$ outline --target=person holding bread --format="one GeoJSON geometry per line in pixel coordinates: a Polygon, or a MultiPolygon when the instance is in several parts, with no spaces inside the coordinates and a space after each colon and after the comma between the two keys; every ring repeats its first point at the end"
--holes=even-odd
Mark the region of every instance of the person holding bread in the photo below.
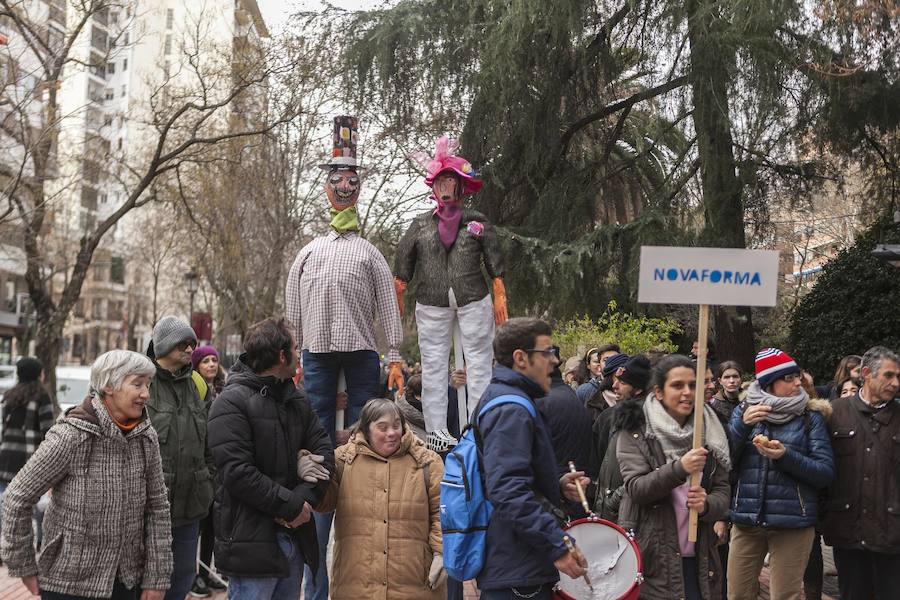
{"type": "Polygon", "coordinates": [[[775,348],[765,348],[758,353],[755,361],[756,379],[747,390],[747,398],[733,411],[728,428],[732,463],[737,475],[730,514],[733,525],[727,570],[728,574],[727,593],[729,600],[757,599],[758,595],[758,579],[766,553],[770,554],[770,596],[773,600],[802,599],[803,575],[809,556],[819,512],[818,501],[819,491],[829,485],[834,475],[834,462],[826,422],[832,408],[827,401],[811,400],[802,387],[801,369],[789,355],[775,348]]]}

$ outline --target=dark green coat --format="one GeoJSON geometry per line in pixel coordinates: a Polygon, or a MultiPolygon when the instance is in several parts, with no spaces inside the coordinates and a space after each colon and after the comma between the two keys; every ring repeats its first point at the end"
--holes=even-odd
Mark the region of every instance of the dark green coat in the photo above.
{"type": "Polygon", "coordinates": [[[213,497],[215,468],[207,443],[207,408],[200,398],[196,387],[191,377],[192,370],[189,364],[175,375],[157,365],[157,371],[150,389],[150,398],[146,406],[152,424],[158,435],[164,478],[167,489],[173,528],[204,518],[209,512],[213,497]]]}

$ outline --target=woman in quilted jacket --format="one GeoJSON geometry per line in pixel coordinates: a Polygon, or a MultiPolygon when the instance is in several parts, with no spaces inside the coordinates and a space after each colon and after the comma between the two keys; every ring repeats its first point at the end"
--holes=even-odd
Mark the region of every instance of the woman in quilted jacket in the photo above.
{"type": "Polygon", "coordinates": [[[446,573],[443,568],[442,543],[439,509],[440,489],[443,467],[440,457],[412,433],[394,402],[384,399],[372,399],[365,405],[349,442],[336,450],[336,468],[325,497],[316,510],[320,512],[335,510],[335,540],[331,595],[332,600],[380,599],[385,600],[436,600],[446,597],[446,573]]]}
{"type": "Polygon", "coordinates": [[[45,600],[111,598],[117,600],[161,600],[168,586],[172,568],[170,515],[157,438],[143,407],[149,397],[149,384],[157,369],[145,355],[116,349],[99,356],[91,367],[91,392],[81,405],[72,408],[50,429],[41,445],[11,482],[5,495],[1,551],[11,576],[20,577],[29,591],[45,600]],[[35,505],[44,492],[53,489],[44,521],[44,543],[39,558],[35,556],[31,517],[35,505]]]}
{"type": "Polygon", "coordinates": [[[828,486],[834,476],[834,462],[824,412],[831,409],[827,401],[811,400],[802,385],[802,371],[791,357],[776,348],[765,348],[757,354],[755,363],[756,379],[747,390],[747,397],[733,412],[728,429],[732,460],[736,470],[737,481],[733,494],[731,513],[732,529],[728,565],[728,598],[732,600],[757,599],[758,579],[766,553],[770,554],[770,596],[772,600],[801,599],[803,578],[815,534],[819,491],[828,486]]]}

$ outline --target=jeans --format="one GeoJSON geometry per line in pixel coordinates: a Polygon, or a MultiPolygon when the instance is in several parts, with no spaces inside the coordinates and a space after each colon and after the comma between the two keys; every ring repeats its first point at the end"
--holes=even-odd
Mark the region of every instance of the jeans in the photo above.
{"type": "Polygon", "coordinates": [[[315,353],[303,350],[304,384],[311,406],[334,444],[337,385],[340,372],[343,369],[347,386],[348,403],[344,421],[346,430],[358,420],[362,408],[368,400],[378,397],[380,374],[380,361],[376,352],[367,350],[349,352],[315,353]]]}
{"type": "Polygon", "coordinates": [[[327,566],[327,549],[334,516],[334,511],[327,513],[313,513],[316,528],[319,550],[319,564],[317,576],[313,579],[311,570],[308,566],[304,566],[304,576],[306,580],[304,595],[304,600],[328,600],[329,590],[329,580],[327,566]]]}
{"type": "Polygon", "coordinates": [[[464,600],[464,593],[463,582],[454,579],[448,576],[447,583],[447,600],[464,600]]]}
{"type": "MultiPolygon", "coordinates": [[[[112,595],[108,598],[111,600],[138,600],[143,590],[138,585],[131,589],[126,588],[122,583],[116,580],[113,588],[112,595]]],[[[73,595],[41,590],[40,594],[41,600],[96,600],[96,598],[73,595]]]]}
{"type": "Polygon", "coordinates": [[[172,528],[172,542],[173,570],[170,581],[170,587],[165,596],[165,600],[184,600],[193,585],[197,570],[197,555],[200,520],[196,520],[185,525],[172,528]]]}
{"type": "Polygon", "coordinates": [[[698,568],[698,563],[696,557],[682,557],[682,568],[684,595],[685,600],[702,600],[699,587],[698,568]]]}
{"type": "Polygon", "coordinates": [[[229,600],[297,600],[300,594],[304,565],[302,554],[297,544],[290,534],[279,532],[276,535],[279,547],[289,562],[290,572],[288,576],[283,578],[265,578],[231,577],[229,582],[228,595],[229,600]]]}
{"type": "Polygon", "coordinates": [[[900,587],[900,554],[886,554],[868,551],[833,547],[835,565],[838,572],[838,581],[841,600],[885,600],[897,598],[900,587]]]}
{"type": "Polygon", "coordinates": [[[531,600],[552,600],[552,591],[554,584],[547,583],[540,586],[532,586],[497,589],[482,589],[480,593],[480,600],[520,600],[523,598],[527,598],[531,600]]]}

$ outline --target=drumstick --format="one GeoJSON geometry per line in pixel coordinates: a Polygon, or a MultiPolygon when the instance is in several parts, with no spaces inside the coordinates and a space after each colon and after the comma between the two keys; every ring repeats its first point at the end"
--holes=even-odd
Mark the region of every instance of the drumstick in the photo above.
{"type": "MultiPolygon", "coordinates": [[[[569,552],[574,555],[576,554],[576,548],[570,536],[564,535],[563,539],[566,546],[569,552]]],[[[594,589],[592,583],[586,571],[583,576],[583,579],[593,593],[594,589]]]]}
{"type": "MultiPolygon", "coordinates": [[[[592,515],[593,513],[587,500],[584,490],[581,485],[579,480],[575,478],[575,484],[577,488],[582,505],[585,511],[588,515],[592,515]]],[[[569,461],[568,465],[571,473],[577,472],[576,466],[573,461],[569,461]]]]}

